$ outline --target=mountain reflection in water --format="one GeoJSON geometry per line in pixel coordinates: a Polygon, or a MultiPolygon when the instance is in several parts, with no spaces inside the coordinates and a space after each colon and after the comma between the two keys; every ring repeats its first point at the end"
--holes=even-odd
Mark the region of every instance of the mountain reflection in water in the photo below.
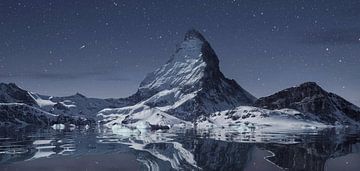
{"type": "Polygon", "coordinates": [[[285,169],[292,170],[360,170],[360,135],[358,131],[329,129],[318,132],[290,133],[247,132],[241,133],[223,130],[209,131],[183,130],[127,132],[115,132],[101,128],[91,129],[59,130],[30,128],[0,128],[0,170],[37,170],[41,169],[78,170],[281,170],[285,169]]]}

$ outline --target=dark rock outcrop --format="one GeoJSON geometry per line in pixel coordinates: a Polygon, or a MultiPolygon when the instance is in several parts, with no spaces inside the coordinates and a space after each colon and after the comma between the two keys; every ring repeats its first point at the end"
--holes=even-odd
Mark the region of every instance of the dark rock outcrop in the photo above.
{"type": "Polygon", "coordinates": [[[349,118],[355,121],[360,121],[360,108],[349,102],[337,95],[326,91],[314,82],[307,82],[298,86],[289,88],[281,91],[269,96],[260,98],[255,102],[255,106],[268,109],[277,109],[288,108],[297,110],[304,113],[309,113],[314,114],[319,117],[321,121],[325,121],[332,124],[336,122],[336,121],[345,123],[349,121],[348,118],[349,118]]]}
{"type": "Polygon", "coordinates": [[[23,103],[32,106],[37,106],[37,104],[35,100],[29,95],[28,91],[22,89],[17,86],[16,84],[12,83],[7,84],[5,83],[0,83],[0,103],[23,103]]]}

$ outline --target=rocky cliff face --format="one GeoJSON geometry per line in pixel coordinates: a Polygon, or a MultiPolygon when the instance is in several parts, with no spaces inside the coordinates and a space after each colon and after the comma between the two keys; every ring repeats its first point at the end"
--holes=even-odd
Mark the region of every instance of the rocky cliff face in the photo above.
{"type": "Polygon", "coordinates": [[[307,82],[295,87],[292,87],[281,91],[267,97],[260,98],[255,102],[255,106],[270,109],[276,109],[289,108],[297,110],[304,113],[308,113],[316,115],[321,120],[332,124],[336,122],[342,122],[344,123],[356,121],[360,121],[360,108],[352,104],[341,97],[335,94],[327,92],[315,83],[313,82],[307,82]]]}
{"type": "Polygon", "coordinates": [[[28,92],[18,87],[16,84],[12,83],[7,84],[5,83],[0,83],[0,103],[23,103],[32,106],[37,106],[37,105],[36,101],[32,98],[28,92]]]}

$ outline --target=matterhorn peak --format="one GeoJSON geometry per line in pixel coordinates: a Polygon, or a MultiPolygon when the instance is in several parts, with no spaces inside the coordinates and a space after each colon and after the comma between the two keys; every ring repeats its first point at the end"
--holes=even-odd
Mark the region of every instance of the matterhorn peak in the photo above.
{"type": "Polygon", "coordinates": [[[194,29],[191,29],[187,31],[184,38],[184,41],[195,39],[201,40],[201,41],[205,42],[206,40],[202,34],[198,31],[194,29]]]}
{"type": "Polygon", "coordinates": [[[235,107],[239,105],[250,105],[257,99],[238,85],[236,81],[227,79],[220,70],[219,65],[219,60],[216,54],[210,45],[201,33],[193,29],[186,32],[184,40],[179,45],[169,61],[153,72],[147,75],[141,83],[138,92],[132,96],[133,101],[143,102],[152,107],[157,107],[182,119],[189,120],[197,115],[206,115],[212,112],[235,107]]]}
{"type": "Polygon", "coordinates": [[[170,61],[171,62],[177,62],[181,61],[192,62],[192,60],[198,60],[198,64],[200,65],[204,65],[204,71],[209,74],[205,74],[205,76],[208,76],[221,74],[219,67],[219,60],[216,54],[210,44],[200,32],[194,29],[189,29],[185,34],[184,39],[177,48],[175,53],[172,57],[170,61]]]}

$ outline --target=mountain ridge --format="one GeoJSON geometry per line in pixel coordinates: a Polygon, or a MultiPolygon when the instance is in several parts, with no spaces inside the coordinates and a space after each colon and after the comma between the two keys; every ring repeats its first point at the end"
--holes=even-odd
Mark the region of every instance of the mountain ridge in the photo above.
{"type": "Polygon", "coordinates": [[[63,97],[48,96],[30,92],[21,88],[14,83],[0,83],[0,125],[22,125],[22,126],[30,124],[30,125],[45,126],[51,124],[94,124],[95,122],[94,118],[98,111],[107,107],[117,107],[126,105],[128,104],[121,104],[122,100],[110,99],[102,99],[90,98],[78,93],[77,94],[63,97]]]}
{"type": "Polygon", "coordinates": [[[328,92],[321,87],[315,82],[306,82],[297,86],[291,87],[280,91],[269,96],[260,98],[255,102],[255,106],[273,110],[275,109],[288,108],[294,109],[304,113],[309,113],[318,115],[321,119],[333,124],[341,118],[341,115],[344,115],[358,122],[360,121],[360,108],[341,97],[333,93],[328,92]]]}

